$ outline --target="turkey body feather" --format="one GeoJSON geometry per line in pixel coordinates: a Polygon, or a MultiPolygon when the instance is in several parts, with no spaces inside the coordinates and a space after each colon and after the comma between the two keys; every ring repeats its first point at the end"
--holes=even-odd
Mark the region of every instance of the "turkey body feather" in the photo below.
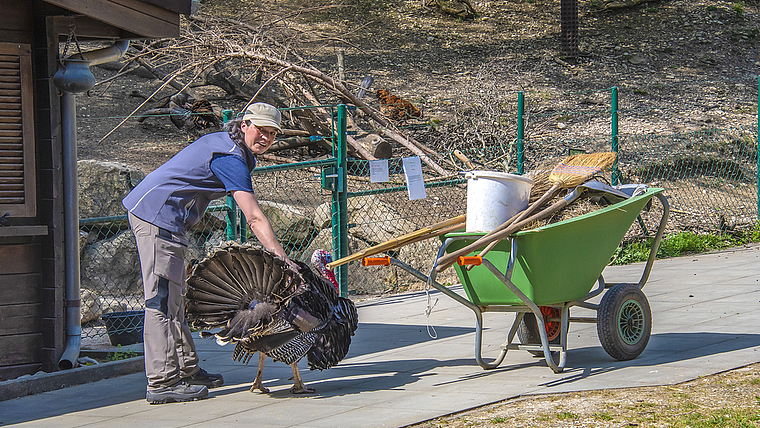
{"type": "MultiPolygon", "coordinates": [[[[312,392],[302,384],[296,363],[306,355],[310,369],[327,369],[339,363],[348,352],[352,337],[358,325],[358,314],[352,301],[339,296],[335,286],[320,274],[314,272],[305,264],[297,262],[300,268],[297,273],[280,258],[262,248],[229,242],[216,250],[207,258],[189,269],[186,299],[186,318],[193,327],[202,330],[220,328],[214,335],[219,343],[236,343],[232,359],[246,363],[259,351],[259,372],[252,388],[267,392],[260,381],[264,356],[292,365],[294,373],[294,392],[312,392]]],[[[212,333],[202,332],[206,337],[212,333]]]]}

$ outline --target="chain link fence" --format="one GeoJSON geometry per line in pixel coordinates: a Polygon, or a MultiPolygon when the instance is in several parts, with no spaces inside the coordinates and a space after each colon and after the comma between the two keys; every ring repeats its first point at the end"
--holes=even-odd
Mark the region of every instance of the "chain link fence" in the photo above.
{"type": "MultiPolygon", "coordinates": [[[[672,208],[668,231],[714,232],[750,228],[758,222],[757,126],[669,135],[618,135],[620,182],[641,183],[664,188],[672,208]]],[[[141,311],[144,307],[140,269],[135,244],[120,201],[142,177],[140,172],[107,167],[90,178],[83,176],[80,160],[80,208],[83,338],[103,339],[107,334],[129,332],[140,328],[141,319],[133,319],[107,332],[102,313],[141,311]]],[[[414,200],[408,198],[401,158],[389,159],[389,183],[370,183],[368,161],[348,160],[345,186],[348,196],[346,217],[349,254],[466,212],[466,181],[456,173],[467,168],[451,151],[432,156],[452,174],[443,178],[423,168],[427,198],[414,200]]],[[[279,239],[292,258],[308,263],[315,249],[333,249],[334,192],[325,183],[325,177],[337,163],[335,159],[257,168],[253,175],[254,190],[279,239]]],[[[528,133],[521,142],[522,153],[516,140],[504,140],[495,144],[468,147],[461,150],[477,168],[517,173],[520,161],[525,172],[551,168],[565,156],[577,152],[591,153],[611,150],[612,135],[560,139],[528,133]]],[[[239,212],[229,201],[219,200],[187,235],[191,245],[187,263],[202,259],[221,243],[230,239],[241,241],[252,239],[239,212]]],[[[348,264],[348,289],[350,294],[377,294],[398,292],[420,283],[416,279],[396,267],[361,267],[359,260],[348,264]]],[[[431,239],[400,248],[391,254],[426,274],[431,269],[440,241],[431,239]]],[[[649,234],[649,219],[659,219],[659,213],[645,214],[645,222],[632,227],[634,234],[649,234]]],[[[442,283],[458,283],[452,268],[437,278],[442,283]]],[[[538,113],[528,121],[548,120],[538,113]]]]}

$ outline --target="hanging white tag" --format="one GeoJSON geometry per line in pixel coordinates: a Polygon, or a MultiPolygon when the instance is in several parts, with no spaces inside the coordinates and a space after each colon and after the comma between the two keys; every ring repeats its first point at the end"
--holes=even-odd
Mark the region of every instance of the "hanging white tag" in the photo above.
{"type": "Polygon", "coordinates": [[[370,182],[374,183],[377,182],[389,182],[389,174],[388,159],[381,159],[379,160],[373,160],[369,161],[370,173],[370,182]]]}
{"type": "Polygon", "coordinates": [[[420,160],[418,156],[403,158],[403,167],[407,185],[409,198],[411,200],[421,199],[426,198],[426,194],[424,184],[424,180],[422,172],[420,160]]]}

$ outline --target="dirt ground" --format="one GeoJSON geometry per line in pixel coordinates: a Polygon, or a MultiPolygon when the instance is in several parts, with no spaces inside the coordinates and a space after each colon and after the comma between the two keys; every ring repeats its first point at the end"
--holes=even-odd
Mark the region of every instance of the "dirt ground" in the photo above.
{"type": "MultiPolygon", "coordinates": [[[[601,9],[601,2],[579,2],[579,45],[581,56],[574,60],[562,56],[559,39],[559,2],[553,0],[487,1],[473,3],[479,16],[464,21],[423,6],[421,0],[363,0],[329,1],[277,0],[259,1],[203,0],[199,11],[300,34],[292,43],[300,43],[310,62],[328,75],[337,75],[337,52],[345,50],[345,80],[348,88],[355,88],[364,76],[374,76],[372,90],[384,88],[415,103],[424,112],[423,120],[403,124],[415,138],[438,150],[471,147],[515,138],[517,91],[526,91],[527,138],[544,141],[572,138],[604,138],[610,134],[610,87],[619,87],[620,134],[665,134],[757,124],[757,76],[760,71],[757,1],[660,0],[620,9],[601,9]]],[[[126,116],[157,106],[153,100],[139,107],[162,82],[133,74],[107,81],[117,71],[95,68],[100,83],[86,95],[78,96],[79,158],[124,162],[150,171],[183,147],[192,137],[174,128],[167,118],[150,118],[141,123],[126,116]],[[123,121],[116,131],[103,138],[123,121]]],[[[246,101],[213,99],[219,109],[241,110],[246,101]]],[[[209,98],[224,95],[216,87],[195,88],[209,98]]],[[[395,146],[394,156],[409,156],[409,151],[395,146]]],[[[175,90],[163,89],[156,98],[171,95],[175,90]]]]}
{"type": "MultiPolygon", "coordinates": [[[[547,141],[570,138],[607,138],[610,134],[610,88],[619,87],[621,134],[661,134],[757,125],[758,79],[760,68],[759,1],[659,0],[624,8],[606,9],[601,1],[580,2],[580,58],[563,58],[559,40],[559,0],[504,0],[473,2],[478,14],[474,20],[461,20],[424,6],[421,0],[346,0],[342,2],[321,0],[201,0],[200,12],[242,20],[253,25],[282,25],[303,35],[304,47],[313,65],[331,75],[337,75],[337,51],[344,48],[346,84],[355,88],[364,76],[371,75],[376,79],[372,89],[384,88],[417,104],[424,113],[424,119],[405,124],[414,137],[437,150],[472,147],[515,138],[517,90],[527,94],[528,138],[547,141]]],[[[760,363],[755,365],[673,386],[587,392],[537,397],[525,397],[418,425],[422,427],[516,427],[701,426],[760,427],[760,363]]],[[[129,116],[157,105],[152,101],[140,106],[162,82],[134,73],[108,81],[117,71],[97,66],[94,71],[100,83],[86,95],[78,95],[78,158],[122,162],[149,172],[188,144],[192,137],[174,127],[167,118],[150,118],[141,123],[129,116]]],[[[222,95],[218,88],[196,88],[222,109],[240,110],[246,101],[212,99],[222,95]]],[[[394,146],[394,156],[409,156],[402,148],[394,146]]],[[[168,96],[174,92],[164,88],[159,95],[168,96]]]]}
{"type": "Polygon", "coordinates": [[[460,414],[440,418],[413,426],[418,428],[429,427],[461,428],[468,427],[581,427],[587,428],[622,427],[760,427],[760,362],[749,366],[671,386],[589,391],[554,395],[522,397],[460,414]]]}

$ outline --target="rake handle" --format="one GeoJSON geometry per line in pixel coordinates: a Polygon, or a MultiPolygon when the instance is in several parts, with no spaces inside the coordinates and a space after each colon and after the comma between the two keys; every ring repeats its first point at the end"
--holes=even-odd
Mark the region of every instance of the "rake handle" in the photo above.
{"type": "Polygon", "coordinates": [[[567,199],[563,198],[553,204],[549,207],[530,217],[519,222],[514,223],[509,227],[484,240],[485,236],[455,252],[450,253],[445,256],[438,259],[438,264],[435,268],[436,272],[441,272],[454,264],[458,257],[474,251],[492,242],[496,242],[510,235],[530,223],[543,218],[565,207],[569,202],[567,199]]]}
{"type": "Polygon", "coordinates": [[[522,221],[556,194],[562,187],[558,184],[554,184],[542,197],[533,203],[526,209],[517,214],[503,223],[498,227],[478,239],[473,243],[461,249],[445,255],[438,259],[439,266],[441,265],[450,266],[456,261],[458,257],[465,255],[487,244],[491,244],[489,250],[499,242],[492,239],[495,235],[499,234],[514,224],[522,221]]]}
{"type": "MultiPolygon", "coordinates": [[[[461,225],[466,219],[466,214],[458,216],[392,239],[388,241],[376,245],[362,251],[357,252],[345,257],[327,264],[327,269],[332,269],[338,266],[369,256],[390,250],[396,247],[409,244],[413,240],[448,227],[455,225],[461,225]]],[[[437,235],[431,235],[430,237],[437,235]]]]}

